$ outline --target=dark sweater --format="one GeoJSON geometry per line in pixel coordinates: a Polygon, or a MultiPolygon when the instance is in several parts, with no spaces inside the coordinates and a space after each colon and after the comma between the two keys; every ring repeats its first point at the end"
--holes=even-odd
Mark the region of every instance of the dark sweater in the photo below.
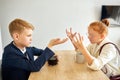
{"type": "Polygon", "coordinates": [[[28,47],[27,46],[26,51],[29,57],[29,60],[14,44],[13,46],[13,42],[12,42],[4,48],[4,52],[2,58],[2,80],[28,80],[30,73],[31,72],[39,71],[48,59],[54,55],[54,52],[53,52],[48,48],[46,46],[45,50],[40,49],[33,47],[28,47]],[[39,56],[35,61],[34,59],[34,55],[39,56]]]}

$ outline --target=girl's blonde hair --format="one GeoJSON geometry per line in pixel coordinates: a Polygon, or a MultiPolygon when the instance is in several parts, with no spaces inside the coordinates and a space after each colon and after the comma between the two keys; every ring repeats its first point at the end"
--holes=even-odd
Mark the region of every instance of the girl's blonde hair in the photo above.
{"type": "Polygon", "coordinates": [[[106,34],[108,34],[108,30],[109,22],[107,19],[103,19],[102,21],[97,21],[93,22],[89,25],[88,29],[92,29],[100,34],[108,35],[106,34]]]}
{"type": "Polygon", "coordinates": [[[11,37],[13,33],[16,32],[20,33],[23,32],[23,31],[25,28],[34,30],[34,26],[26,21],[21,19],[16,19],[12,21],[9,25],[9,30],[11,37]]]}

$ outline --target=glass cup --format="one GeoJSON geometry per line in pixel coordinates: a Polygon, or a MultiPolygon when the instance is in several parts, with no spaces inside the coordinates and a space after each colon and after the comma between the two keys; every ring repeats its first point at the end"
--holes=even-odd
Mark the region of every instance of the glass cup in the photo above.
{"type": "Polygon", "coordinates": [[[79,63],[84,63],[85,62],[84,55],[83,57],[82,53],[76,53],[76,62],[79,63]]]}

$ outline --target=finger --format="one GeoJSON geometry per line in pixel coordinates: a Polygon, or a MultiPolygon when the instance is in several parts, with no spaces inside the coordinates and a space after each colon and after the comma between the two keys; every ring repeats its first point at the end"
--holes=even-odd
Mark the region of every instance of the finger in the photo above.
{"type": "Polygon", "coordinates": [[[80,32],[79,34],[78,32],[79,39],[80,41],[81,37],[80,32]]]}
{"type": "Polygon", "coordinates": [[[64,39],[60,42],[63,43],[67,41],[69,39],[67,38],[64,39]]]}
{"type": "Polygon", "coordinates": [[[71,39],[73,40],[71,41],[75,48],[77,48],[77,43],[75,39],[71,39]]]}
{"type": "Polygon", "coordinates": [[[82,40],[83,42],[84,38],[82,35],[82,40]]]}
{"type": "Polygon", "coordinates": [[[60,40],[60,38],[55,38],[57,39],[53,39],[56,41],[60,40]]]}
{"type": "Polygon", "coordinates": [[[66,34],[68,34],[68,30],[66,28],[66,34]]]}
{"type": "Polygon", "coordinates": [[[66,39],[60,40],[59,39],[57,43],[60,44],[65,42],[69,39],[68,38],[64,38],[66,39]]]}
{"type": "Polygon", "coordinates": [[[77,33],[76,31],[73,35],[73,38],[77,33]]]}
{"type": "Polygon", "coordinates": [[[82,42],[84,40],[83,35],[82,37],[79,33],[79,37],[82,42]]]}
{"type": "Polygon", "coordinates": [[[77,36],[75,36],[76,41],[79,42],[79,40],[77,36]]]}
{"type": "Polygon", "coordinates": [[[83,36],[80,35],[80,32],[79,35],[79,40],[82,41],[83,41],[83,36]]]}
{"type": "Polygon", "coordinates": [[[70,33],[72,33],[72,28],[70,28],[70,33]]]}
{"type": "Polygon", "coordinates": [[[71,42],[74,44],[75,43],[75,39],[73,38],[72,37],[71,42]]]}
{"type": "Polygon", "coordinates": [[[76,42],[77,40],[76,41],[76,37],[75,35],[72,39],[72,41],[76,42]]]}
{"type": "Polygon", "coordinates": [[[53,39],[53,42],[57,42],[60,41],[60,38],[55,38],[57,39],[53,39]]]}
{"type": "Polygon", "coordinates": [[[66,33],[69,38],[71,34],[71,33],[66,29],[66,33]]]}

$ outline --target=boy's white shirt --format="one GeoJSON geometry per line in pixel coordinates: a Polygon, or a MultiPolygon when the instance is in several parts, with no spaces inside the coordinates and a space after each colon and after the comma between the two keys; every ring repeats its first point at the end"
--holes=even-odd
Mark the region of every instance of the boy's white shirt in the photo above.
{"type": "Polygon", "coordinates": [[[119,54],[114,46],[115,45],[109,44],[108,44],[105,46],[103,48],[100,55],[99,56],[100,47],[107,42],[112,42],[107,38],[105,38],[99,45],[95,44],[92,44],[88,45],[87,50],[88,48],[88,50],[93,57],[94,59],[92,64],[90,65],[88,65],[88,67],[94,70],[103,70],[103,72],[106,72],[106,68],[107,70],[106,76],[107,74],[107,76],[120,74],[120,72],[119,65],[120,67],[118,60],[120,55],[119,54]]]}
{"type": "MultiPolygon", "coordinates": [[[[22,49],[24,50],[17,48],[24,54],[26,52],[26,48],[22,49]]],[[[14,43],[12,44],[16,46],[14,42],[12,42],[14,43]]]]}

